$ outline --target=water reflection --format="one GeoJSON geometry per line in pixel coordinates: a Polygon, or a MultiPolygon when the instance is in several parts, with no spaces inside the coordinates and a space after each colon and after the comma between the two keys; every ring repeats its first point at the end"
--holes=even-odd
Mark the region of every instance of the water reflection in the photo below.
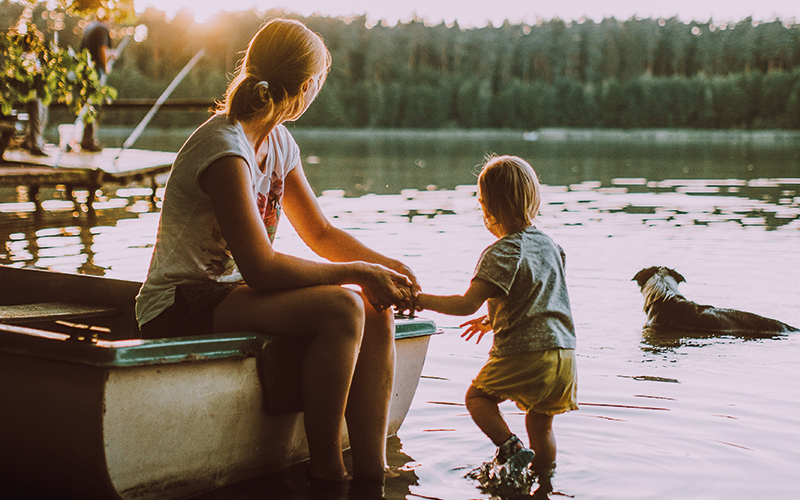
{"type": "MultiPolygon", "coordinates": [[[[306,172],[313,186],[345,190],[348,196],[356,196],[366,193],[391,194],[405,188],[424,189],[431,184],[444,189],[475,183],[474,166],[490,153],[519,155],[529,160],[545,184],[568,186],[589,180],[597,182],[599,187],[615,187],[614,180],[629,178],[646,179],[645,189],[672,189],[667,185],[654,185],[670,179],[717,183],[707,185],[724,191],[767,186],[740,186],[741,180],[794,178],[800,170],[800,153],[795,143],[782,145],[751,143],[727,144],[705,144],[609,142],[523,141],[518,133],[502,132],[356,133],[295,130],[294,134],[306,159],[313,158],[313,162],[306,161],[306,172]]],[[[781,193],[769,191],[770,195],[780,197],[781,193]]]]}
{"type": "MultiPolygon", "coordinates": [[[[370,246],[407,262],[430,293],[463,293],[480,252],[493,241],[476,210],[474,165],[488,152],[519,154],[531,159],[545,184],[540,226],[567,251],[567,276],[579,340],[581,410],[558,419],[559,460],[556,489],[576,498],[793,498],[796,493],[797,433],[800,334],[758,340],[700,335],[653,336],[643,330],[642,296],[629,278],[641,268],[658,263],[680,269],[691,282],[681,285],[686,296],[703,303],[758,312],[800,325],[795,292],[800,270],[795,264],[800,233],[800,163],[798,147],[739,145],[656,146],[528,143],[499,134],[444,139],[434,134],[427,138],[386,139],[305,137],[297,133],[306,168],[321,205],[337,226],[350,230],[370,246]]],[[[494,448],[461,407],[428,402],[461,402],[471,379],[483,364],[489,346],[467,344],[450,329],[433,339],[415,400],[400,432],[404,457],[390,460],[402,473],[388,489],[388,498],[486,498],[464,474],[492,455],[494,448]]],[[[76,272],[84,265],[94,274],[141,280],[147,270],[159,216],[147,204],[146,195],[133,190],[107,191],[93,222],[67,205],[49,204],[38,220],[17,190],[0,190],[0,263],[76,272]]],[[[303,467],[283,479],[223,490],[217,498],[305,498],[303,467]]],[[[278,250],[314,259],[288,224],[281,226],[276,243],[278,250]]],[[[524,417],[507,408],[508,425],[524,433],[524,417]]],[[[443,327],[460,324],[460,318],[431,315],[443,327]]]]}
{"type": "MultiPolygon", "coordinates": [[[[35,212],[33,207],[16,205],[17,211],[9,210],[9,205],[15,206],[14,202],[10,203],[0,203],[4,213],[0,215],[0,237],[4,242],[4,247],[0,249],[0,263],[20,267],[36,267],[69,272],[102,276],[107,273],[108,268],[103,262],[123,252],[128,238],[123,234],[108,237],[108,230],[124,227],[126,220],[135,221],[140,220],[139,200],[132,198],[101,199],[94,214],[88,214],[76,211],[71,202],[50,201],[43,204],[44,212],[35,212]],[[99,257],[101,264],[95,261],[99,257]]],[[[138,241],[133,245],[142,245],[138,241]]]]}
{"type": "Polygon", "coordinates": [[[507,464],[499,465],[491,461],[483,464],[467,473],[465,477],[477,481],[479,490],[494,500],[520,500],[524,498],[545,499],[549,498],[549,494],[553,492],[552,481],[553,471],[547,471],[538,475],[528,468],[517,470],[510,469],[507,464]]]}
{"type": "MultiPolygon", "coordinates": [[[[257,498],[263,498],[287,500],[339,500],[339,497],[329,496],[319,498],[308,491],[307,467],[305,462],[273,474],[259,477],[233,484],[192,498],[199,500],[251,500],[257,498]]],[[[413,459],[404,453],[400,439],[396,436],[392,436],[387,441],[387,462],[390,468],[390,473],[386,480],[385,492],[385,500],[396,500],[405,499],[411,494],[410,487],[418,485],[419,479],[414,470],[415,463],[413,459]]],[[[350,457],[349,453],[345,453],[345,460],[349,470],[351,470],[350,457]]],[[[343,495],[340,500],[347,500],[347,495],[343,495]]],[[[371,500],[359,497],[359,500],[371,500]]]]}
{"type": "MultiPolygon", "coordinates": [[[[748,198],[743,187],[738,193],[707,193],[701,187],[708,187],[711,182],[673,180],[654,183],[643,180],[614,178],[611,187],[605,187],[597,181],[587,181],[567,186],[544,185],[544,213],[551,213],[556,223],[566,226],[589,226],[597,224],[639,224],[650,227],[714,227],[732,223],[744,228],[762,228],[768,230],[800,228],[800,197],[795,195],[800,189],[800,179],[754,179],[747,182],[748,198]]],[[[44,202],[45,213],[34,213],[32,208],[17,201],[15,192],[0,193],[0,237],[6,242],[4,252],[0,252],[0,263],[32,266],[102,275],[107,268],[94,262],[97,252],[97,237],[107,228],[119,227],[123,221],[158,216],[149,202],[149,188],[112,191],[100,198],[94,215],[76,212],[67,201],[65,206],[44,202]]],[[[419,218],[430,219],[474,212],[477,206],[474,185],[463,185],[451,190],[402,189],[399,195],[348,197],[346,190],[324,190],[319,201],[332,219],[342,219],[358,213],[360,223],[386,222],[400,217],[412,223],[419,218]]],[[[134,248],[143,246],[141,242],[132,242],[134,248]]],[[[122,233],[120,240],[129,239],[122,233]]]]}
{"type": "Polygon", "coordinates": [[[758,341],[766,339],[781,339],[785,334],[770,333],[760,334],[734,334],[719,332],[708,332],[680,330],[662,330],[645,327],[642,332],[643,352],[655,354],[662,354],[674,352],[679,349],[686,347],[698,348],[721,343],[736,343],[744,341],[758,341]]]}
{"type": "MultiPolygon", "coordinates": [[[[531,160],[545,186],[545,210],[555,209],[556,223],[566,226],[590,226],[598,223],[641,224],[650,227],[714,227],[727,224],[770,230],[800,228],[800,150],[793,144],[761,144],[754,141],[725,144],[613,143],[604,142],[524,141],[519,133],[475,131],[459,132],[359,132],[299,130],[293,131],[304,155],[306,175],[322,200],[326,200],[331,218],[341,218],[349,209],[343,200],[357,198],[362,222],[386,222],[398,216],[412,222],[466,213],[474,209],[475,166],[489,153],[517,154],[531,160]]],[[[0,263],[77,270],[91,274],[103,274],[109,267],[97,263],[97,244],[91,227],[117,227],[120,220],[155,214],[158,208],[148,205],[149,188],[103,189],[95,206],[99,214],[94,221],[76,210],[62,189],[41,191],[45,214],[35,214],[24,189],[0,189],[0,237],[7,242],[0,263]],[[35,233],[48,228],[62,231],[52,240],[43,240],[35,233]],[[64,231],[67,227],[79,227],[79,232],[64,231]]],[[[177,150],[187,132],[179,129],[170,147],[177,150]]],[[[153,135],[163,140],[167,132],[153,135]]],[[[78,192],[79,200],[87,194],[78,192]]]]}

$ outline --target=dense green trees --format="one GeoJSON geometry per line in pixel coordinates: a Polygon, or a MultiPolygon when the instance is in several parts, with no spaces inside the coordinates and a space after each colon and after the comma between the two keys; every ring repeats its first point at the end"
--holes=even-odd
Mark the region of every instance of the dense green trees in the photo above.
{"type": "MultiPolygon", "coordinates": [[[[534,24],[462,29],[457,25],[427,25],[419,20],[393,25],[368,26],[365,17],[346,19],[315,17],[301,19],[324,37],[335,62],[323,92],[298,125],[309,126],[440,128],[444,127],[532,129],[551,126],[584,127],[800,128],[800,25],[778,21],[758,23],[749,18],[731,24],[663,19],[638,19],[571,22],[555,19],[534,24]]],[[[219,98],[248,40],[266,18],[284,13],[251,11],[221,14],[201,25],[185,10],[170,20],[159,10],[149,9],[136,21],[149,27],[147,40],[129,46],[108,81],[118,89],[120,97],[156,97],[194,53],[205,45],[209,53],[176,92],[175,97],[219,98]]],[[[80,30],[67,23],[59,43],[78,46],[80,30]]],[[[5,0],[0,3],[0,22],[5,22],[18,6],[5,0]]],[[[43,32],[47,21],[38,16],[43,32]]]]}

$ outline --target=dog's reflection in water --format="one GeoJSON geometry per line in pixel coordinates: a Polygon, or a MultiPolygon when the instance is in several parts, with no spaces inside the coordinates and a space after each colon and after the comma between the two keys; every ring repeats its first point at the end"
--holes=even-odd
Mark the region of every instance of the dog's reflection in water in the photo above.
{"type": "Polygon", "coordinates": [[[678,290],[679,283],[687,281],[680,273],[667,267],[655,266],[640,270],[632,279],[637,282],[644,297],[644,310],[647,315],[647,322],[643,331],[646,343],[659,347],[675,347],[689,343],[694,339],[703,339],[721,337],[735,337],[747,339],[776,337],[799,329],[780,321],[748,312],[699,304],[684,297],[678,290]]]}

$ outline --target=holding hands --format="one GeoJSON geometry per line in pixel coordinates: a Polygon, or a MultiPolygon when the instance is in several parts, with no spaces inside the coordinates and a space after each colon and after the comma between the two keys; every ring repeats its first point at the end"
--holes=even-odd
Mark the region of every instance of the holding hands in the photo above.
{"type": "Polygon", "coordinates": [[[418,290],[419,286],[413,273],[402,264],[402,270],[407,272],[402,273],[379,264],[363,263],[363,278],[360,283],[363,292],[370,304],[377,312],[381,313],[392,306],[396,306],[400,310],[411,310],[413,306],[414,289],[418,290]]]}

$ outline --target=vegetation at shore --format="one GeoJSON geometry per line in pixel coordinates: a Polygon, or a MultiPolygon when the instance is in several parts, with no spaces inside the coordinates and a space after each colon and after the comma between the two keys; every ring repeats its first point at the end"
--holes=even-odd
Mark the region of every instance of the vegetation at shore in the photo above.
{"type": "MultiPolygon", "coordinates": [[[[299,17],[279,11],[222,13],[204,23],[197,23],[186,9],[170,19],[161,11],[151,8],[139,15],[136,23],[147,26],[147,39],[129,45],[108,79],[121,98],[156,98],[198,49],[205,47],[208,53],[172,96],[176,98],[219,99],[249,39],[266,18],[282,15],[298,18],[323,36],[335,60],[323,93],[297,124],[312,127],[437,128],[483,128],[537,129],[543,127],[745,129],[800,129],[800,24],[786,21],[756,22],[749,18],[727,24],[673,19],[638,19],[571,22],[555,19],[537,23],[463,29],[457,25],[428,25],[418,20],[392,25],[368,25],[366,18],[299,17]]],[[[79,47],[82,19],[68,16],[59,35],[59,44],[79,47]]],[[[0,4],[0,27],[12,26],[21,5],[4,0],[0,4]]],[[[198,118],[172,111],[157,118],[160,125],[181,126],[198,118]]],[[[44,35],[52,37],[52,23],[40,3],[33,16],[44,35]]],[[[138,118],[129,113],[106,113],[105,123],[136,123],[138,118]]]]}

